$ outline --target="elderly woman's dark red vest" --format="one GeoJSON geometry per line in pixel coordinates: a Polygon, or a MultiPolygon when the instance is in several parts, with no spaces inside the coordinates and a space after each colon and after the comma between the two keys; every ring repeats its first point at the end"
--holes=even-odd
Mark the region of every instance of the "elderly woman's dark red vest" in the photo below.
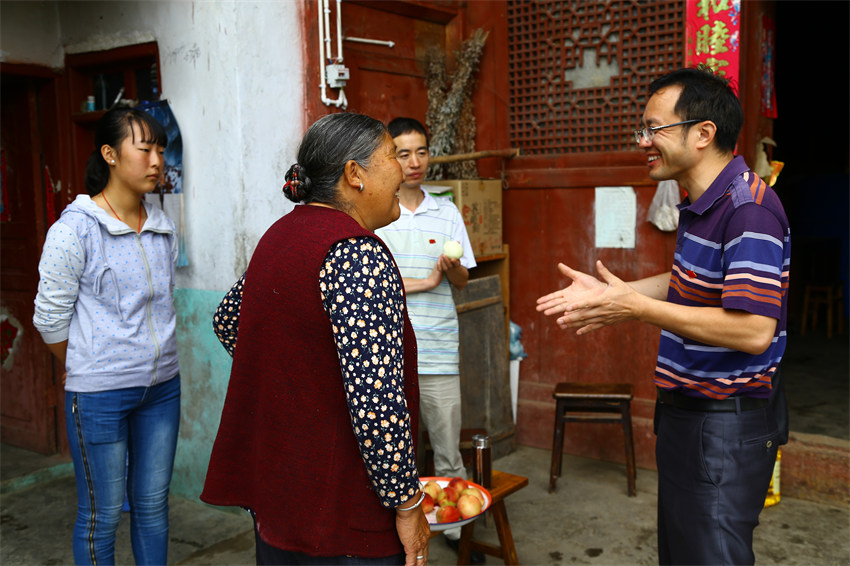
{"type": "MultiPolygon", "coordinates": [[[[271,546],[318,556],[352,555],[366,557],[382,557],[404,552],[395,530],[395,511],[382,506],[368,478],[352,428],[331,325],[322,305],[317,274],[332,244],[348,237],[367,236],[378,238],[341,211],[316,206],[298,206],[269,229],[258,244],[247,272],[230,383],[201,499],[209,504],[248,507],[256,513],[260,536],[271,546]]],[[[404,320],[404,388],[415,436],[418,419],[418,386],[415,336],[405,311],[404,320]]]]}

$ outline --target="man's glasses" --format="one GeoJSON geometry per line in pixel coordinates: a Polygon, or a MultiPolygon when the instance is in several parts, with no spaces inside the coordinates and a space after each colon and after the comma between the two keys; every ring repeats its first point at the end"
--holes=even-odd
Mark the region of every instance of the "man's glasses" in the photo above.
{"type": "Polygon", "coordinates": [[[688,120],[675,123],[653,127],[646,127],[640,130],[634,130],[634,136],[635,140],[639,145],[644,138],[651,143],[655,136],[655,132],[659,130],[675,126],[706,121],[704,120],[688,120]]]}

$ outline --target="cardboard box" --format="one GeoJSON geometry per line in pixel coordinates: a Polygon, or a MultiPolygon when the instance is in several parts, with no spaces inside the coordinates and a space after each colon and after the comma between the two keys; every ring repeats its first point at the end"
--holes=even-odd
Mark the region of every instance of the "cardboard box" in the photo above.
{"type": "Polygon", "coordinates": [[[423,187],[433,194],[450,197],[458,208],[463,218],[475,257],[479,257],[502,253],[502,183],[500,179],[475,180],[450,180],[428,181],[423,187]],[[446,187],[445,191],[439,192],[439,187],[446,187]]]}

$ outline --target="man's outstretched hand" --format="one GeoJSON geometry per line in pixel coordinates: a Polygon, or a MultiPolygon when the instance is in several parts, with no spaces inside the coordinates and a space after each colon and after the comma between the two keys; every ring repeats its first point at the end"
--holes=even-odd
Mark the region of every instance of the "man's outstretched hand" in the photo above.
{"type": "Polygon", "coordinates": [[[601,262],[597,260],[596,267],[602,281],[590,275],[573,269],[559,262],[558,267],[562,274],[571,280],[571,284],[566,288],[541,297],[537,301],[537,311],[549,316],[561,314],[556,321],[561,328],[578,328],[577,334],[581,335],[603,327],[627,320],[636,318],[636,310],[642,297],[627,284],[611,273],[601,262]]]}

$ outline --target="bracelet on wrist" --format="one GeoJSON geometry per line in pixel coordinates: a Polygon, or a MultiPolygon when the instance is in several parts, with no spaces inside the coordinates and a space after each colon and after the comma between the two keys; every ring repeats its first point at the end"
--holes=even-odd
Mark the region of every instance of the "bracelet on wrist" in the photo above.
{"type": "Polygon", "coordinates": [[[398,507],[397,510],[400,511],[410,511],[415,509],[421,505],[423,501],[425,496],[425,492],[421,490],[421,494],[417,502],[413,505],[407,508],[402,508],[398,507]]]}

